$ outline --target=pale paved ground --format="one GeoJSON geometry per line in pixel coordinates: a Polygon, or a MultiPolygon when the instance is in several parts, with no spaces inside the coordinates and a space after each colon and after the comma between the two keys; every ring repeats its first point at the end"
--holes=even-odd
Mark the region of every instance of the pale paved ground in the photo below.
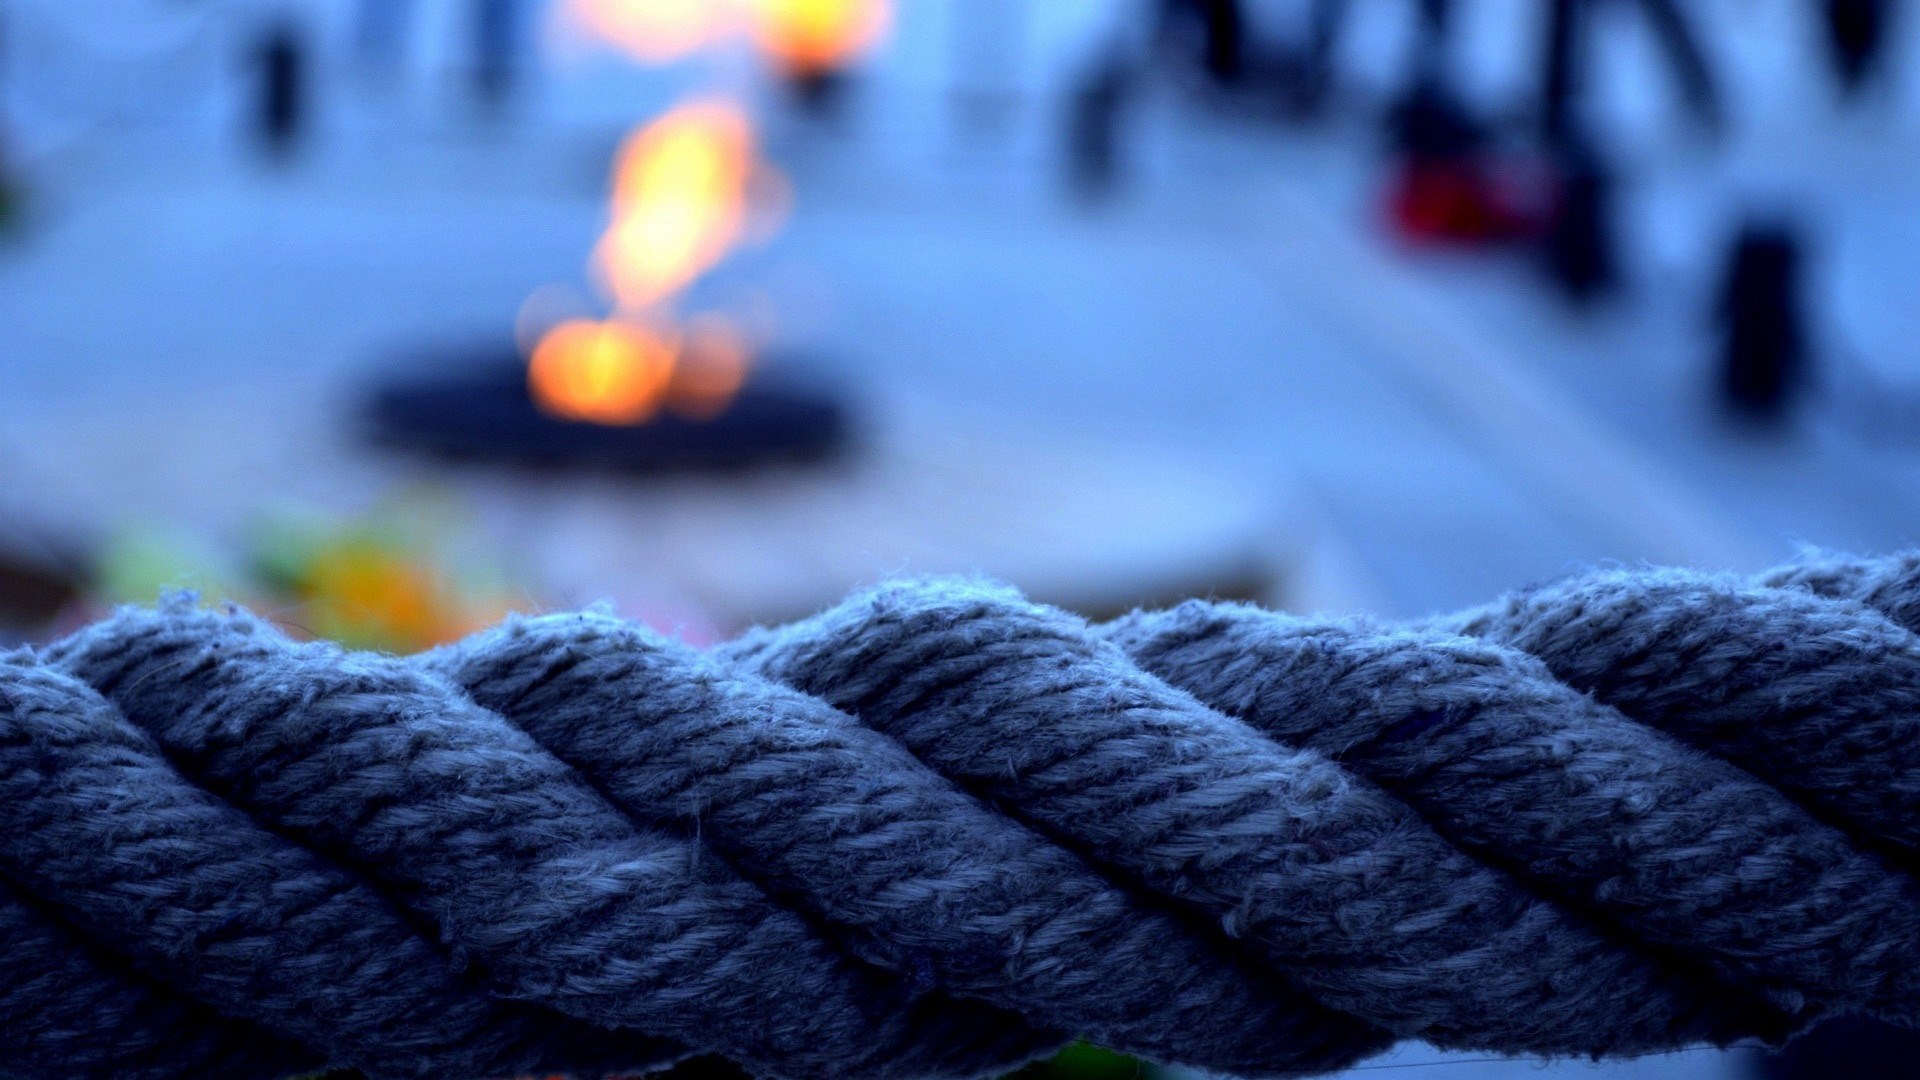
{"type": "MultiPolygon", "coordinates": [[[[1005,132],[987,135],[953,123],[934,16],[911,16],[863,111],[828,139],[775,118],[772,134],[800,206],[777,243],[733,261],[702,288],[715,301],[770,296],[789,344],[828,360],[858,386],[882,443],[902,446],[998,437],[984,467],[1003,479],[1052,466],[1106,530],[1181,534],[1181,562],[1221,562],[1253,549],[1291,570],[1284,597],[1302,604],[1411,614],[1458,605],[1598,559],[1756,568],[1806,542],[1878,550],[1912,541],[1920,505],[1920,454],[1897,438],[1863,436],[1844,408],[1824,407],[1788,438],[1758,439],[1716,425],[1702,396],[1701,257],[1750,177],[1808,172],[1782,136],[1754,137],[1728,157],[1650,166],[1635,175],[1639,296],[1618,312],[1575,322],[1514,266],[1466,258],[1402,259],[1369,231],[1368,158],[1351,134],[1288,137],[1203,116],[1178,101],[1151,102],[1128,195],[1098,209],[1063,203],[1054,169],[1052,92],[1072,51],[1072,12],[1046,25],[1003,81],[1024,96],[1005,132]],[[1133,475],[1082,471],[1055,454],[1121,446],[1133,475]]],[[[285,498],[346,511],[422,471],[360,454],[339,424],[359,379],[417,345],[498,336],[530,290],[574,279],[601,220],[602,162],[630,116],[667,102],[690,74],[641,78],[604,72],[555,82],[516,124],[481,128],[430,94],[396,120],[348,97],[331,103],[325,140],[299,169],[268,174],[227,146],[219,97],[183,118],[45,139],[45,195],[34,229],[0,256],[0,511],[103,531],[135,516],[231,535],[260,504],[285,498]]],[[[1893,400],[1920,374],[1903,349],[1914,327],[1908,199],[1913,124],[1823,131],[1822,160],[1840,170],[1851,198],[1819,204],[1836,223],[1831,277],[1848,352],[1893,400]]],[[[563,599],[615,585],[568,567],[568,548],[613,552],[675,531],[676,557],[708,577],[673,599],[785,615],[753,577],[769,547],[751,543],[731,576],[713,553],[741,540],[707,526],[777,498],[652,489],[641,498],[585,486],[524,506],[501,540],[527,548],[563,599]],[[545,505],[588,517],[588,530],[542,534],[527,521],[545,505]]],[[[1730,1074],[1732,1057],[1703,1052],[1606,1067],[1445,1060],[1414,1049],[1355,1075],[1701,1077],[1730,1074]]],[[[1071,546],[1040,539],[982,568],[1053,580],[1071,546]]],[[[985,532],[1044,537],[1050,525],[996,520],[991,499],[970,510],[985,532]]],[[[964,568],[874,552],[859,572],[964,568]]],[[[617,562],[658,590],[663,572],[617,562]]],[[[809,551],[856,545],[825,531],[809,551]]]]}

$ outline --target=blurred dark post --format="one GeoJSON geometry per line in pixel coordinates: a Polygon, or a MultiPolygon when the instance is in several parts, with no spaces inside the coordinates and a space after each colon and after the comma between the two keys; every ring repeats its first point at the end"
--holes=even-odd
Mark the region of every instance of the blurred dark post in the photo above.
{"type": "Polygon", "coordinates": [[[1719,315],[1722,325],[1721,386],[1724,402],[1738,414],[1761,420],[1776,421],[1783,416],[1794,392],[1805,382],[1807,357],[1800,244],[1791,231],[1783,225],[1750,223],[1741,230],[1730,251],[1720,299],[1719,315]]]}
{"type": "MultiPolygon", "coordinates": [[[[1587,76],[1584,68],[1590,33],[1592,8],[1605,0],[1551,0],[1546,48],[1543,59],[1541,121],[1549,141],[1567,134],[1575,122],[1571,113],[1587,76]]],[[[1663,50],[1692,115],[1702,127],[1710,131],[1719,129],[1723,115],[1718,88],[1694,29],[1675,0],[1637,0],[1640,8],[1663,50]]]]}
{"type": "Polygon", "coordinates": [[[8,67],[10,40],[6,12],[0,9],[0,232],[4,232],[18,216],[20,198],[10,159],[10,137],[7,121],[8,112],[7,107],[6,82],[9,75],[8,67]]]}
{"type": "Polygon", "coordinates": [[[1415,67],[1415,82],[1442,76],[1453,24],[1453,0],[1419,0],[1420,33],[1416,42],[1415,67]]]}
{"type": "Polygon", "coordinates": [[[519,68],[521,0],[474,0],[473,13],[474,50],[473,63],[474,92],[481,105],[496,108],[504,104],[514,87],[519,68]]]}
{"type": "Polygon", "coordinates": [[[1247,44],[1245,15],[1238,0],[1193,0],[1201,10],[1206,29],[1204,55],[1206,68],[1220,84],[1229,85],[1239,82],[1245,73],[1247,44]]]}
{"type": "Polygon", "coordinates": [[[1465,108],[1452,91],[1447,69],[1452,25],[1452,0],[1419,0],[1419,26],[1410,60],[1411,74],[1400,97],[1388,113],[1389,129],[1397,149],[1420,157],[1453,156],[1475,148],[1483,141],[1477,126],[1467,117],[1465,108]]]}
{"type": "Polygon", "coordinates": [[[1558,174],[1559,199],[1544,241],[1548,273],[1567,298],[1581,305],[1593,303],[1611,293],[1619,284],[1617,245],[1614,230],[1614,180],[1605,162],[1576,138],[1564,138],[1552,151],[1558,174]]]}
{"type": "Polygon", "coordinates": [[[1477,127],[1466,117],[1464,106],[1455,98],[1447,76],[1452,20],[1452,0],[1419,0],[1419,26],[1410,60],[1411,74],[1400,97],[1388,113],[1390,132],[1397,149],[1422,157],[1451,156],[1477,147],[1481,141],[1477,127]]]}
{"type": "Polygon", "coordinates": [[[1199,59],[1203,69],[1217,85],[1234,86],[1241,82],[1245,72],[1247,43],[1245,14],[1239,0],[1161,0],[1159,30],[1162,39],[1177,42],[1193,41],[1199,45],[1199,59]]]}
{"type": "Polygon", "coordinates": [[[1131,91],[1132,76],[1126,60],[1117,52],[1099,59],[1072,92],[1067,125],[1068,176],[1073,190],[1083,198],[1091,200],[1110,195],[1119,183],[1121,127],[1131,91]]]}
{"type": "Polygon", "coordinates": [[[1887,64],[1889,30],[1894,17],[1894,0],[1824,0],[1824,21],[1830,57],[1845,93],[1854,95],[1887,64]]]}
{"type": "Polygon", "coordinates": [[[1723,124],[1723,111],[1718,88],[1694,27],[1682,11],[1679,0],[1640,0],[1641,7],[1658,40],[1665,50],[1684,97],[1697,121],[1708,131],[1717,132],[1723,124]]]}
{"type": "Polygon", "coordinates": [[[265,31],[258,45],[256,57],[257,73],[256,134],[262,146],[271,157],[283,159],[291,155],[303,133],[307,109],[307,59],[299,30],[292,21],[279,21],[265,31]]]}
{"type": "Polygon", "coordinates": [[[1313,0],[1309,13],[1305,52],[1292,88],[1292,107],[1297,116],[1305,118],[1317,117],[1323,113],[1336,80],[1335,61],[1342,29],[1346,21],[1349,5],[1347,0],[1313,0]]]}
{"type": "Polygon", "coordinates": [[[1588,133],[1579,109],[1580,95],[1585,83],[1593,0],[1552,0],[1544,45],[1539,125],[1541,141],[1555,177],[1556,203],[1542,246],[1548,276],[1568,299],[1583,305],[1595,302],[1618,287],[1619,277],[1615,223],[1615,186],[1610,168],[1588,133]]]}
{"type": "Polygon", "coordinates": [[[1543,58],[1540,121],[1543,137],[1550,146],[1567,138],[1571,126],[1574,94],[1579,81],[1580,48],[1583,42],[1580,25],[1586,13],[1585,0],[1551,0],[1543,58]]]}

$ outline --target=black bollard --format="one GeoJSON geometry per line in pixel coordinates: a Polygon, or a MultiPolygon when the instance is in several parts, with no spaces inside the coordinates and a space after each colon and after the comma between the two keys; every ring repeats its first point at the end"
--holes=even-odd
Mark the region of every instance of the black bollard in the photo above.
{"type": "Polygon", "coordinates": [[[1700,41],[1700,36],[1688,12],[1698,5],[1683,5],[1677,0],[1640,0],[1640,6],[1657,42],[1665,53],[1686,105],[1701,130],[1714,135],[1721,132],[1726,123],[1719,85],[1700,41]]]}
{"type": "MultiPolygon", "coordinates": [[[[1541,129],[1550,144],[1575,128],[1579,104],[1586,88],[1598,0],[1551,0],[1542,55],[1541,98],[1541,129]]],[[[1687,10],[1675,0],[1638,0],[1637,5],[1665,58],[1690,113],[1702,131],[1714,134],[1723,128],[1724,118],[1719,86],[1687,10]]]]}
{"type": "Polygon", "coordinates": [[[1562,142],[1551,155],[1557,174],[1558,198],[1543,241],[1547,273],[1565,296],[1579,305],[1592,304],[1614,291],[1619,283],[1613,175],[1597,152],[1583,140],[1563,135],[1562,142]]]}
{"type": "Polygon", "coordinates": [[[1850,95],[1857,94],[1886,62],[1888,32],[1892,21],[1893,0],[1824,0],[1824,24],[1830,59],[1844,91],[1850,95]]]}
{"type": "Polygon", "coordinates": [[[1419,79],[1387,113],[1389,145],[1399,153],[1416,158],[1453,158],[1483,150],[1492,137],[1486,126],[1473,117],[1457,95],[1436,76],[1419,79]]]}
{"type": "Polygon", "coordinates": [[[256,134],[262,147],[272,158],[283,159],[292,154],[303,132],[306,109],[306,64],[305,51],[296,27],[290,23],[280,23],[267,30],[259,45],[257,55],[258,93],[256,117],[256,134]]]}
{"type": "Polygon", "coordinates": [[[1582,0],[1551,0],[1542,57],[1540,121],[1543,139],[1550,144],[1564,139],[1571,126],[1576,89],[1580,81],[1584,36],[1582,30],[1586,8],[1582,0]]]}
{"type": "Polygon", "coordinates": [[[1798,241],[1785,226],[1748,224],[1737,237],[1729,254],[1720,300],[1719,315],[1722,327],[1721,392],[1725,404],[1738,414],[1760,420],[1777,420],[1784,415],[1794,392],[1806,379],[1807,349],[1801,275],[1801,250],[1798,241]]]}
{"type": "Polygon", "coordinates": [[[1120,169],[1120,130],[1131,87],[1131,75],[1125,62],[1117,56],[1101,59],[1072,92],[1067,123],[1067,157],[1069,182],[1077,195],[1090,200],[1110,195],[1118,185],[1120,169]]]}
{"type": "Polygon", "coordinates": [[[1314,119],[1324,115],[1336,82],[1335,57],[1349,13],[1347,0],[1314,0],[1310,9],[1305,46],[1289,87],[1288,104],[1293,115],[1300,119],[1314,119]]]}
{"type": "Polygon", "coordinates": [[[1455,22],[1453,0],[1420,0],[1418,7],[1418,30],[1413,44],[1411,86],[1416,88],[1446,80],[1448,62],[1452,49],[1455,22]]]}
{"type": "Polygon", "coordinates": [[[0,12],[0,234],[5,232],[18,220],[20,198],[16,188],[9,157],[10,148],[9,133],[5,125],[7,99],[4,93],[7,71],[3,63],[7,58],[8,33],[10,27],[6,20],[6,12],[0,12]]]}
{"type": "Polygon", "coordinates": [[[520,0],[474,0],[473,15],[474,50],[473,63],[473,84],[476,97],[484,107],[497,108],[504,104],[513,89],[518,72],[520,39],[520,0]]]}
{"type": "Polygon", "coordinates": [[[1244,79],[1246,65],[1246,19],[1239,0],[1160,0],[1159,36],[1179,50],[1196,49],[1199,66],[1218,86],[1236,86],[1244,79]]]}
{"type": "Polygon", "coordinates": [[[1490,132],[1470,114],[1461,98],[1452,89],[1447,66],[1453,25],[1451,0],[1421,0],[1419,26],[1410,61],[1411,75],[1385,114],[1389,145],[1396,152],[1416,159],[1451,158],[1479,150],[1488,142],[1490,132]]]}
{"type": "Polygon", "coordinates": [[[7,156],[8,148],[5,141],[5,131],[0,129],[0,235],[7,233],[22,217],[22,197],[17,183],[11,170],[11,164],[7,156]]]}

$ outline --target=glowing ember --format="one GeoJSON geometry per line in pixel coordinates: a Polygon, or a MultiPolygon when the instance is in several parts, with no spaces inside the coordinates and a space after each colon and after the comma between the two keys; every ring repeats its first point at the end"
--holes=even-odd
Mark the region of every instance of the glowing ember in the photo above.
{"type": "Polygon", "coordinates": [[[565,419],[612,425],[638,424],[653,418],[662,406],[674,374],[676,343],[638,326],[616,321],[573,320],[559,324],[545,334],[533,351],[528,367],[528,389],[535,403],[548,414],[565,419]]]}
{"type": "Polygon", "coordinates": [[[744,224],[748,184],[752,177],[755,148],[752,128],[742,109],[729,103],[714,101],[679,106],[629,139],[622,149],[614,177],[613,220],[596,251],[599,268],[618,303],[629,309],[645,309],[678,292],[716,264],[739,240],[744,224]]]}

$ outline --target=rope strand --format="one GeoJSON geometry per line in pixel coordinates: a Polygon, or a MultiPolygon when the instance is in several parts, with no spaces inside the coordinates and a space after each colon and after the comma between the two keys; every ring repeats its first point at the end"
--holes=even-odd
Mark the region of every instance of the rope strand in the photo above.
{"type": "Polygon", "coordinates": [[[1452,841],[1554,900],[1589,914],[1619,934],[1696,962],[1733,988],[1757,990],[1791,1015],[1812,1008],[1874,1011],[1909,1023],[1920,996],[1920,893],[1913,881],[1742,771],[1634,722],[1553,679],[1538,660],[1499,645],[1426,631],[1383,630],[1362,622],[1301,620],[1238,605],[1191,605],[1172,612],[1132,616],[1107,631],[1142,666],[1283,742],[1318,749],[1401,797],[1452,841]]]}
{"type": "Polygon", "coordinates": [[[974,1077],[1014,1068],[1075,1036],[1148,1058],[1247,1076],[1292,1076],[1347,1067],[1405,1037],[1485,1053],[1614,1056],[1787,1037],[1824,1015],[1855,1013],[1920,1024],[1920,729],[1920,553],[1872,561],[1824,557],[1748,580],[1663,570],[1589,573],[1417,626],[1297,617],[1199,601],[1097,627],[995,585],[967,580],[887,583],[807,620],[699,651],[599,612],[518,619],[420,657],[400,659],[293,641],[245,613],[199,611],[185,598],[116,615],[38,652],[0,656],[0,950],[12,979],[0,989],[0,1076],[273,1077],[331,1065],[383,1076],[624,1075],[708,1051],[783,1078],[974,1077]]]}
{"type": "Polygon", "coordinates": [[[1402,1035],[1441,1045],[1552,1054],[1625,1052],[1776,1027],[1779,1019],[1605,939],[1572,914],[1534,901],[1505,877],[1444,842],[1411,809],[1312,751],[1285,748],[1144,673],[1072,615],[1031,604],[997,586],[930,583],[886,586],[800,624],[748,636],[728,650],[744,662],[841,707],[901,741],[923,760],[1125,877],[1218,924],[1315,996],[1402,1035]]]}

